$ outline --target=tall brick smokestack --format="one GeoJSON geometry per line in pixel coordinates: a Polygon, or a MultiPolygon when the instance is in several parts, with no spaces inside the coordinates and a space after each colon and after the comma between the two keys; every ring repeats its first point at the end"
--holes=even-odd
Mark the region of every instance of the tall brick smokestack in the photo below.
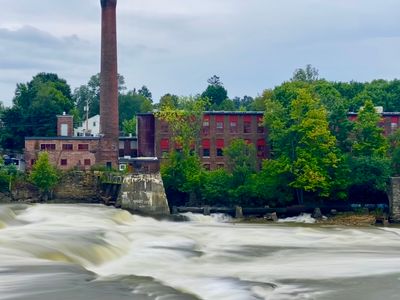
{"type": "Polygon", "coordinates": [[[118,163],[118,148],[119,126],[118,101],[117,57],[117,44],[116,21],[116,10],[117,0],[101,0],[102,14],[101,50],[101,62],[100,85],[100,122],[101,142],[99,163],[111,164],[114,168],[118,163]]]}

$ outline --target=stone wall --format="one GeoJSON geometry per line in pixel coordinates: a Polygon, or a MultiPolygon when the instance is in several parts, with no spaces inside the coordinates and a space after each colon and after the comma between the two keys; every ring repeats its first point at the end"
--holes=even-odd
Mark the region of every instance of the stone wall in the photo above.
{"type": "Polygon", "coordinates": [[[54,190],[53,198],[56,200],[59,200],[67,202],[82,202],[89,203],[94,202],[98,203],[99,201],[98,187],[99,181],[99,176],[92,172],[74,171],[70,171],[63,174],[61,180],[54,190]]]}
{"type": "Polygon", "coordinates": [[[160,173],[154,174],[133,174],[125,175],[123,181],[117,202],[117,205],[121,206],[121,208],[126,209],[130,211],[148,215],[169,215],[169,208],[163,184],[160,173]]]}
{"type": "Polygon", "coordinates": [[[391,179],[391,183],[389,193],[389,197],[390,215],[390,219],[391,221],[396,223],[400,223],[400,177],[392,177],[391,179]]]}

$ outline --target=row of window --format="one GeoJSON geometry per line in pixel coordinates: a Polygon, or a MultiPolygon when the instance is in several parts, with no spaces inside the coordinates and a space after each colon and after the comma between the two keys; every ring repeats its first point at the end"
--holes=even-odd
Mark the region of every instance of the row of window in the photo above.
{"type": "MultiPolygon", "coordinates": [[[[41,150],[51,151],[55,151],[56,149],[56,144],[41,144],[40,147],[41,150]]],[[[72,144],[62,144],[62,150],[65,151],[73,151],[74,149],[74,145],[72,144]]],[[[89,149],[89,144],[78,144],[77,146],[77,150],[80,151],[88,151],[89,149]]]]}
{"type": "MultiPolygon", "coordinates": [[[[60,165],[63,166],[67,166],[68,164],[68,160],[66,159],[61,159],[60,161],[60,165]]],[[[91,164],[91,160],[89,159],[84,159],[83,165],[86,166],[90,166],[91,164]]]]}
{"type": "MultiPolygon", "coordinates": [[[[246,133],[252,133],[252,116],[243,116],[243,128],[239,129],[239,119],[237,115],[229,116],[229,120],[228,124],[230,133],[237,133],[241,132],[246,133]]],[[[225,122],[224,117],[226,116],[220,115],[216,115],[215,118],[215,133],[224,133],[225,122]]],[[[210,132],[210,116],[204,116],[203,121],[202,128],[203,134],[208,135],[210,132]]],[[[256,116],[257,126],[257,133],[264,133],[265,131],[262,120],[262,116],[256,116]]],[[[169,131],[168,123],[164,121],[160,121],[160,125],[161,131],[165,133],[169,131]]]]}
{"type": "MultiPolygon", "coordinates": [[[[257,157],[266,157],[266,143],[265,139],[258,139],[256,143],[257,151],[257,157]]],[[[211,143],[210,139],[202,139],[202,157],[211,157],[211,143]]],[[[223,157],[223,150],[225,147],[225,143],[224,139],[216,139],[215,141],[216,157],[223,157]]],[[[170,150],[170,146],[169,139],[164,138],[160,140],[160,147],[162,155],[167,154],[170,150]]],[[[180,144],[175,144],[175,150],[179,150],[182,148],[180,144]]],[[[245,139],[245,141],[248,145],[252,143],[250,139],[245,139]]]]}
{"type": "MultiPolygon", "coordinates": [[[[251,116],[244,116],[243,121],[243,126],[242,130],[239,130],[238,121],[238,116],[229,116],[229,133],[239,133],[239,131],[245,133],[252,133],[252,120],[251,116]]],[[[224,133],[224,116],[216,116],[215,121],[215,133],[224,133]]],[[[210,116],[205,116],[203,120],[203,131],[202,129],[204,135],[208,135],[210,132],[210,116]]],[[[264,133],[265,131],[262,121],[262,117],[257,115],[257,133],[264,133]]]]}
{"type": "MultiPolygon", "coordinates": [[[[68,164],[68,160],[66,159],[61,159],[60,161],[60,165],[63,166],[67,166],[68,164]]],[[[84,163],[83,161],[84,166],[91,166],[91,160],[89,159],[84,159],[84,163]]],[[[31,160],[31,165],[33,166],[35,164],[36,160],[34,159],[31,160]]]]}

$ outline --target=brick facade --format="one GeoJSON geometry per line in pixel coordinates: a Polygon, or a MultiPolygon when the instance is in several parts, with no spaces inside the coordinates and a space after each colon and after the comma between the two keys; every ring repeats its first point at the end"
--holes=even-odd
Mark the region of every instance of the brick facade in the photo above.
{"type": "Polygon", "coordinates": [[[63,114],[65,115],[58,115],[57,118],[57,136],[68,136],[70,137],[74,135],[73,128],[73,116],[71,115],[67,115],[63,114]]]}
{"type": "Polygon", "coordinates": [[[117,43],[116,20],[116,0],[101,0],[102,12],[101,48],[100,95],[100,122],[101,142],[100,150],[97,157],[98,162],[106,165],[115,167],[118,163],[118,148],[119,126],[118,103],[118,90],[117,67],[117,43]]]}
{"type": "Polygon", "coordinates": [[[52,137],[50,138],[42,137],[25,138],[25,157],[27,168],[29,171],[38,157],[38,154],[43,151],[47,151],[49,155],[49,162],[61,170],[67,170],[75,168],[82,170],[88,170],[97,163],[96,157],[99,147],[99,138],[89,137],[52,137]]]}
{"type": "MultiPolygon", "coordinates": [[[[385,136],[387,136],[393,133],[399,128],[400,124],[400,112],[384,112],[382,113],[381,114],[381,120],[379,124],[379,126],[383,128],[383,132],[385,136]]],[[[353,112],[348,113],[348,115],[349,121],[356,121],[358,116],[358,114],[353,112]]]]}
{"type": "MultiPolygon", "coordinates": [[[[266,130],[262,124],[263,112],[205,112],[201,131],[199,139],[199,155],[204,167],[211,170],[226,166],[226,158],[223,154],[223,148],[228,147],[230,143],[233,139],[242,139],[254,145],[257,151],[257,155],[258,167],[260,167],[262,160],[268,157],[269,151],[266,140],[266,130]]],[[[138,145],[139,153],[142,146],[140,142],[144,141],[154,147],[155,156],[162,160],[166,153],[175,150],[179,150],[180,145],[175,145],[172,138],[172,134],[167,123],[154,117],[153,114],[140,114],[138,117],[138,145]],[[149,127],[142,124],[154,122],[154,145],[149,142],[151,134],[146,133],[147,138],[142,140],[141,136],[144,132],[140,128],[149,127]]]]}

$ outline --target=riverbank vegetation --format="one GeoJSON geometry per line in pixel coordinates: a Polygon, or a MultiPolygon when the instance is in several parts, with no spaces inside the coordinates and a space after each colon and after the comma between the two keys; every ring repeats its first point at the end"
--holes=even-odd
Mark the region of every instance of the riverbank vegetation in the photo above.
{"type": "MultiPolygon", "coordinates": [[[[169,153],[161,169],[168,197],[173,205],[211,205],[272,206],[312,202],[335,201],[372,202],[384,200],[389,176],[400,174],[400,130],[386,138],[380,125],[381,118],[374,107],[381,105],[386,112],[400,111],[400,80],[376,80],[364,83],[356,82],[333,82],[320,78],[317,70],[310,66],[295,71],[291,79],[272,89],[268,89],[256,97],[245,96],[229,98],[228,92],[218,76],[210,77],[202,93],[188,97],[179,97],[171,93],[166,94],[160,98],[158,103],[153,103],[152,94],[146,86],[136,89],[127,89],[123,76],[119,74],[119,105],[121,130],[127,134],[135,134],[136,124],[135,114],[157,110],[156,116],[169,122],[173,133],[173,141],[179,150],[169,153]],[[209,171],[203,168],[198,157],[200,142],[199,138],[202,124],[202,113],[206,110],[244,111],[264,111],[264,124],[268,132],[268,145],[271,155],[260,167],[256,163],[257,149],[242,140],[235,140],[223,150],[223,155],[227,158],[228,168],[209,171]],[[358,112],[358,117],[350,122],[348,112],[358,112]]],[[[7,108],[0,106],[1,125],[0,132],[0,145],[5,151],[12,152],[22,151],[25,136],[55,136],[56,115],[65,112],[73,115],[76,122],[99,113],[99,74],[92,76],[88,83],[72,91],[66,81],[55,74],[39,73],[30,82],[18,84],[12,106],[7,108]]],[[[0,175],[0,180],[7,181],[10,175],[0,175]]]]}

